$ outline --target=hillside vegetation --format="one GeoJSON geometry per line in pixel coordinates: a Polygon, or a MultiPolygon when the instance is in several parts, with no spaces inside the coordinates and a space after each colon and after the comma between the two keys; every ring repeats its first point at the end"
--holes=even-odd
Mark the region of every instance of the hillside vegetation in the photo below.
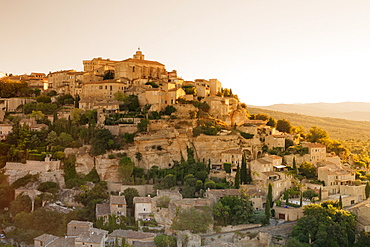
{"type": "Polygon", "coordinates": [[[370,138],[370,122],[364,121],[355,121],[337,118],[321,117],[308,116],[300,114],[294,113],[288,113],[268,110],[256,108],[248,108],[249,113],[252,114],[264,113],[278,120],[281,119],[285,119],[291,122],[293,126],[297,126],[301,125],[308,131],[312,126],[316,126],[323,129],[327,131],[332,139],[336,139],[342,141],[353,139],[363,141],[368,141],[370,138]]]}

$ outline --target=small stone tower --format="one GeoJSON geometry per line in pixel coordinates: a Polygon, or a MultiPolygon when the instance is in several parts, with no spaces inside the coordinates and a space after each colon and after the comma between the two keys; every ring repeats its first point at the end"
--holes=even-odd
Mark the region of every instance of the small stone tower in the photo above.
{"type": "Polygon", "coordinates": [[[139,47],[137,52],[136,50],[136,54],[133,55],[133,58],[136,59],[140,60],[144,60],[144,56],[140,50],[140,49],[139,47]]]}

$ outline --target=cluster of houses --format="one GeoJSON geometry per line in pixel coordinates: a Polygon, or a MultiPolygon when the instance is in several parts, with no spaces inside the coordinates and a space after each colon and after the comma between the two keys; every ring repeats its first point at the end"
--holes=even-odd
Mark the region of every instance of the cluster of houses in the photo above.
{"type": "MultiPolygon", "coordinates": [[[[80,95],[80,109],[95,109],[99,112],[111,113],[119,111],[120,102],[114,100],[114,96],[119,92],[137,96],[141,107],[149,103],[152,111],[162,110],[169,105],[178,106],[179,99],[190,100],[201,100],[210,106],[209,112],[214,118],[222,120],[232,126],[236,125],[240,131],[250,134],[252,139],[228,137],[222,132],[212,141],[205,139],[204,145],[193,140],[193,146],[197,148],[196,153],[199,158],[209,159],[211,164],[210,177],[224,178],[233,183],[237,168],[241,163],[243,154],[247,157],[248,167],[253,183],[241,186],[241,189],[208,189],[204,194],[204,198],[185,198],[176,190],[157,190],[157,196],[152,198],[144,195],[133,198],[135,220],[154,220],[169,234],[177,209],[187,209],[192,207],[213,206],[221,198],[228,195],[240,195],[242,189],[249,197],[255,210],[264,210],[266,201],[267,189],[270,183],[273,188],[273,200],[282,200],[283,193],[291,188],[299,186],[302,190],[311,189],[320,194],[322,200],[337,200],[341,197],[343,205],[359,215],[358,219],[361,230],[370,231],[369,203],[365,199],[365,185],[356,182],[355,172],[337,156],[327,153],[326,146],[318,143],[301,143],[302,148],[307,148],[307,154],[293,154],[282,157],[275,155],[265,155],[261,147],[266,146],[270,149],[279,148],[284,149],[287,138],[295,144],[300,144],[296,135],[281,133],[266,125],[266,121],[247,119],[239,101],[233,97],[224,97],[220,94],[222,85],[217,79],[186,81],[177,76],[177,71],[167,72],[164,65],[158,62],[146,60],[139,49],[133,57],[120,61],[99,58],[83,61],[84,71],[64,70],[47,74],[35,73],[30,75],[2,77],[13,80],[26,81],[31,85],[41,89],[54,90],[59,94],[80,95]],[[294,162],[299,165],[308,162],[313,164],[322,183],[315,183],[308,180],[296,181],[287,171],[287,165],[292,167],[294,162]],[[164,207],[159,204],[160,198],[169,198],[168,206],[164,207]],[[230,173],[226,172],[225,164],[230,164],[230,173]],[[231,138],[235,143],[230,145],[231,138]]],[[[154,234],[131,231],[117,230],[110,234],[105,231],[94,228],[90,222],[71,221],[68,225],[67,237],[63,238],[45,234],[35,239],[35,246],[103,246],[107,243],[114,247],[117,240],[124,239],[130,244],[153,243],[154,234]]],[[[174,143],[179,145],[173,149],[183,149],[180,142],[189,143],[188,129],[172,127],[175,138],[170,135],[170,126],[163,135],[165,123],[160,121],[151,123],[150,128],[157,131],[150,138],[144,135],[136,137],[137,146],[132,152],[141,152],[145,156],[140,164],[147,164],[147,170],[154,164],[155,159],[150,160],[144,154],[151,151],[154,144],[168,149],[174,143]],[[162,132],[163,136],[158,137],[162,132]]],[[[27,165],[8,162],[5,167],[6,174],[13,180],[24,173],[47,173],[60,171],[60,161],[52,161],[48,158],[44,161],[27,162],[27,165]]],[[[111,194],[109,202],[96,205],[96,216],[108,222],[110,215],[126,216],[127,206],[125,196],[111,194]]],[[[288,221],[296,220],[303,216],[302,208],[274,206],[276,218],[288,221]]],[[[4,117],[5,111],[16,111],[19,106],[34,101],[33,99],[9,98],[11,99],[0,99],[0,122],[4,117]]],[[[21,119],[20,124],[28,126],[31,130],[38,131],[48,126],[36,123],[35,119],[21,119]]],[[[4,140],[12,130],[12,124],[0,124],[0,140],[4,140]]],[[[58,184],[63,183],[62,175],[58,173],[40,177],[46,180],[53,178],[58,184]]],[[[161,153],[161,161],[168,155],[169,162],[162,162],[165,166],[176,158],[169,150],[168,154],[161,153]]],[[[107,127],[114,135],[122,131],[107,127]]],[[[184,115],[188,114],[190,108],[184,107],[184,115]]],[[[130,132],[136,132],[135,128],[130,132]]]]}
{"type": "Polygon", "coordinates": [[[80,107],[84,109],[92,109],[96,103],[107,103],[112,102],[114,95],[118,92],[138,96],[139,101],[142,106],[148,104],[152,105],[152,110],[161,110],[168,105],[175,105],[180,97],[189,100],[214,96],[208,100],[218,114],[222,112],[225,116],[228,112],[228,106],[234,103],[222,97],[215,97],[221,90],[222,84],[216,79],[205,80],[203,79],[198,79],[194,81],[185,81],[177,75],[176,70],[169,72],[165,69],[165,65],[156,61],[145,60],[142,52],[139,49],[132,57],[121,61],[116,61],[101,58],[101,57],[83,61],[84,71],[66,70],[51,72],[47,75],[43,73],[31,73],[30,75],[12,76],[3,76],[0,80],[26,81],[30,87],[37,87],[43,90],[54,91],[61,95],[66,94],[70,94],[74,96],[79,95],[81,99],[80,103],[80,107]],[[194,88],[190,93],[185,92],[182,86],[186,86],[194,88]]]}
{"type": "Polygon", "coordinates": [[[134,246],[142,246],[153,247],[155,246],[154,241],[155,234],[128,230],[115,230],[108,235],[108,231],[93,227],[93,222],[72,220],[68,223],[66,236],[60,237],[49,234],[44,234],[34,238],[34,247],[41,247],[47,246],[52,247],[87,247],[106,247],[123,246],[123,242],[134,246]]]}

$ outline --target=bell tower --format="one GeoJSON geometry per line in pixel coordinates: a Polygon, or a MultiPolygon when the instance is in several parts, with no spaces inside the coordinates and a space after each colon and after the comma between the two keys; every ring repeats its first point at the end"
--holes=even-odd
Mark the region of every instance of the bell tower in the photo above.
{"type": "Polygon", "coordinates": [[[144,60],[144,56],[140,50],[140,46],[138,49],[139,50],[135,52],[137,53],[133,55],[133,58],[136,59],[140,60],[144,60]]]}

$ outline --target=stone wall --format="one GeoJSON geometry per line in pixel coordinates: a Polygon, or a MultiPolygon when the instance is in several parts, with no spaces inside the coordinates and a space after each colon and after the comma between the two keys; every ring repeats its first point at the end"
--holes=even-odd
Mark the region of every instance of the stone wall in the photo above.
{"type": "Polygon", "coordinates": [[[59,170],[60,168],[60,161],[49,161],[51,160],[43,161],[38,161],[28,160],[27,159],[26,164],[22,163],[11,162],[7,162],[5,167],[4,168],[4,169],[9,170],[19,170],[26,171],[43,172],[59,170]]]}
{"type": "Polygon", "coordinates": [[[108,191],[116,191],[123,192],[125,189],[130,188],[135,188],[138,192],[141,197],[148,196],[146,195],[151,194],[154,192],[153,187],[153,185],[124,185],[120,183],[114,182],[109,182],[107,183],[108,189],[108,191]]]}
{"type": "Polygon", "coordinates": [[[198,111],[198,108],[197,108],[191,104],[177,104],[173,106],[176,108],[176,112],[173,114],[175,115],[179,118],[185,118],[185,119],[190,117],[189,112],[192,111],[198,111]]]}

